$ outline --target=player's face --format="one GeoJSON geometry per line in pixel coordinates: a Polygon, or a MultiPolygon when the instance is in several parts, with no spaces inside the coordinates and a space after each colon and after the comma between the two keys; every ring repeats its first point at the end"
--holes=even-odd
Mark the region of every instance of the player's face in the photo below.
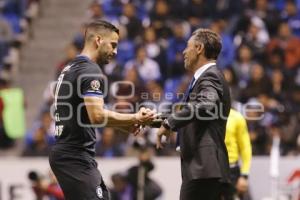
{"type": "Polygon", "coordinates": [[[112,32],[111,34],[102,38],[100,44],[97,49],[98,55],[97,63],[100,65],[105,64],[107,64],[116,56],[117,52],[117,48],[119,37],[119,36],[116,32],[112,32]]]}
{"type": "Polygon", "coordinates": [[[197,52],[197,46],[195,41],[194,40],[194,36],[192,36],[189,40],[187,44],[187,46],[183,52],[184,60],[184,65],[187,70],[193,70],[193,69],[197,63],[199,56],[199,52],[197,52]]]}

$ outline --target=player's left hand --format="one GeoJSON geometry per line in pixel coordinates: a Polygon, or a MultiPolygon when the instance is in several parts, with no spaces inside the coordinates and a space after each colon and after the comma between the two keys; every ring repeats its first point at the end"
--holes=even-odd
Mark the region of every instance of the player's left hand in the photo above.
{"type": "Polygon", "coordinates": [[[139,124],[134,124],[134,125],[119,127],[114,127],[122,131],[130,134],[134,134],[135,136],[143,132],[145,127],[146,126],[143,126],[139,124]]]}
{"type": "Polygon", "coordinates": [[[166,141],[169,141],[170,135],[172,132],[171,130],[167,130],[164,126],[161,126],[158,131],[157,134],[157,139],[156,148],[158,149],[163,148],[162,137],[165,136],[166,136],[166,141]]]}
{"type": "Polygon", "coordinates": [[[248,180],[244,177],[240,176],[242,177],[239,177],[239,178],[236,185],[237,192],[240,194],[243,194],[247,192],[248,190],[248,180]]]}
{"type": "Polygon", "coordinates": [[[144,125],[136,124],[135,123],[133,131],[131,132],[135,135],[133,136],[137,136],[139,134],[144,132],[145,128],[145,126],[144,125]]]}

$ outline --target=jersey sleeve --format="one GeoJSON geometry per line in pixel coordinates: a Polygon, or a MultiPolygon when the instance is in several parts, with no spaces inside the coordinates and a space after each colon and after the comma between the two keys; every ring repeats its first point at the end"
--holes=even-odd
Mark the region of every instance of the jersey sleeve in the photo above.
{"type": "Polygon", "coordinates": [[[85,72],[80,75],[80,88],[81,94],[83,97],[86,96],[97,96],[102,97],[104,93],[104,76],[101,71],[102,70],[95,68],[97,67],[88,67],[83,71],[85,72]]]}
{"type": "Polygon", "coordinates": [[[250,138],[246,121],[242,115],[239,116],[238,125],[237,140],[240,151],[241,158],[242,162],[241,170],[241,174],[247,175],[249,174],[252,156],[252,149],[251,145],[250,138]]]}

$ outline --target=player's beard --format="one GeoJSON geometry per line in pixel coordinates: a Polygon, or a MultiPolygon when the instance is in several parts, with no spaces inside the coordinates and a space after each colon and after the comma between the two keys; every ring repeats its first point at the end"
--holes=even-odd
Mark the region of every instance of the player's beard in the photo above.
{"type": "Polygon", "coordinates": [[[109,63],[109,56],[107,52],[101,51],[100,51],[98,55],[97,64],[101,66],[105,65],[109,63]]]}

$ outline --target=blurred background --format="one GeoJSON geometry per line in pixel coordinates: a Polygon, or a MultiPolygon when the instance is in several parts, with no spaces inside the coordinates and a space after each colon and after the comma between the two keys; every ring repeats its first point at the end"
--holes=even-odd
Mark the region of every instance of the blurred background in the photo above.
{"type": "MultiPolygon", "coordinates": [[[[130,111],[131,105],[150,105],[164,112],[166,107],[180,101],[180,97],[175,94],[185,92],[192,74],[185,73],[182,53],[191,34],[196,28],[203,27],[210,28],[221,35],[223,44],[222,51],[217,62],[230,85],[234,104],[239,111],[246,103],[262,104],[264,108],[263,117],[258,120],[248,119],[247,122],[252,146],[253,158],[250,176],[250,192],[253,200],[268,199],[299,199],[300,182],[288,184],[289,177],[300,168],[300,2],[299,0],[97,0],[0,0],[0,200],[16,199],[61,198],[42,194],[39,198],[36,191],[31,189],[41,179],[47,179],[52,184],[56,184],[51,175],[41,178],[39,174],[48,174],[47,157],[49,149],[54,142],[54,122],[49,111],[53,100],[53,84],[63,67],[79,53],[83,47],[85,23],[92,19],[106,19],[120,28],[120,38],[117,57],[111,63],[102,67],[109,80],[108,94],[105,98],[106,104],[109,108],[122,112],[130,111]],[[129,96],[133,88],[125,84],[112,84],[117,81],[131,81],[134,85],[134,96],[129,96]],[[21,192],[12,192],[15,185],[20,186],[21,192]],[[31,174],[27,181],[27,173],[31,174]],[[16,178],[10,178],[16,173],[16,178]]],[[[137,191],[137,177],[139,166],[146,166],[146,179],[150,192],[157,195],[148,199],[163,199],[172,200],[178,198],[180,182],[179,156],[175,149],[175,136],[164,150],[157,151],[154,147],[156,138],[155,129],[147,129],[143,135],[137,137],[109,128],[97,129],[97,158],[104,177],[116,193],[120,190],[137,191]],[[153,170],[153,178],[149,175],[153,170]]],[[[253,112],[250,116],[255,116],[260,113],[253,112]]]]}

